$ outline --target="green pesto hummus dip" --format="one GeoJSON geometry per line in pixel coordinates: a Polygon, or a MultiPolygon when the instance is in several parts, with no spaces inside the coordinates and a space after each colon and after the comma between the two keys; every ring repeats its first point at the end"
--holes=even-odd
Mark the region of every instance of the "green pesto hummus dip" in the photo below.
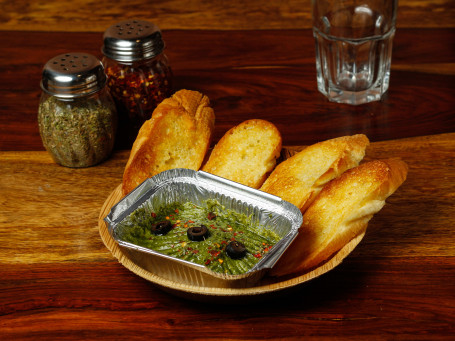
{"type": "Polygon", "coordinates": [[[122,221],[118,227],[121,232],[121,240],[171,256],[205,266],[214,272],[233,275],[241,274],[250,270],[281,238],[271,230],[252,224],[251,217],[225,208],[217,200],[208,200],[199,205],[190,202],[169,204],[154,210],[145,205],[137,209],[122,221]],[[207,234],[199,241],[190,239],[187,229],[198,228],[203,225],[207,228],[207,234]],[[233,256],[229,245],[240,244],[244,247],[242,256],[233,256]],[[155,234],[157,224],[168,224],[170,230],[161,235],[155,234]]]}

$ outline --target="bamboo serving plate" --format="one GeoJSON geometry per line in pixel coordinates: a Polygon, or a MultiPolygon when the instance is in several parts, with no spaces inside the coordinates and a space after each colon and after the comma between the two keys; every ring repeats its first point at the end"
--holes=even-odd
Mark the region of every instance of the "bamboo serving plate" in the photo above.
{"type": "Polygon", "coordinates": [[[265,295],[278,294],[288,290],[313,279],[331,270],[341,263],[343,259],[349,255],[363,238],[363,233],[354,238],[330,258],[318,267],[310,271],[289,276],[279,277],[272,277],[266,276],[262,279],[255,286],[246,288],[236,288],[204,287],[182,283],[167,279],[143,268],[131,260],[123,251],[111,236],[108,230],[107,223],[103,220],[108,214],[113,206],[122,199],[122,193],[120,184],[108,197],[104,203],[101,210],[98,223],[100,236],[103,242],[113,255],[121,264],[132,272],[152,283],[164,290],[178,296],[190,299],[201,301],[232,303],[245,303],[257,298],[261,298],[265,295]]]}

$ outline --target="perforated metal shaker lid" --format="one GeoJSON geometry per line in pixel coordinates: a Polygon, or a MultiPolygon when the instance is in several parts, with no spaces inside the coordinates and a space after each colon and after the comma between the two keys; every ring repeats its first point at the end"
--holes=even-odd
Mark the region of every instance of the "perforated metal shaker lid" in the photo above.
{"type": "Polygon", "coordinates": [[[125,20],[111,26],[105,31],[103,38],[103,44],[102,51],[105,56],[120,62],[131,62],[155,57],[163,51],[165,46],[160,29],[154,24],[150,22],[142,20],[125,20]]]}
{"type": "Polygon", "coordinates": [[[45,65],[42,73],[41,88],[46,92],[60,98],[75,98],[91,94],[103,88],[106,82],[106,76],[103,65],[99,59],[92,55],[87,53],[74,52],[59,55],[49,60],[45,65]]]}

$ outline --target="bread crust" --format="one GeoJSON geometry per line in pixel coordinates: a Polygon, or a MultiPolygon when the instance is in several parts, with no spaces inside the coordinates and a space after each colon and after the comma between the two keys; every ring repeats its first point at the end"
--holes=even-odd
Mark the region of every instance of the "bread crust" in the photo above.
{"type": "Polygon", "coordinates": [[[146,179],[166,170],[174,168],[183,168],[199,170],[209,147],[214,130],[215,116],[208,97],[197,91],[185,90],[180,90],[171,97],[162,101],[153,112],[152,117],[143,124],[132,147],[130,155],[123,174],[122,189],[124,195],[126,195],[146,179]]]}
{"type": "Polygon", "coordinates": [[[303,216],[303,223],[295,240],[270,272],[271,276],[279,276],[311,269],[327,260],[351,240],[366,230],[369,220],[384,206],[386,198],[395,192],[406,179],[408,170],[406,163],[398,159],[388,159],[370,161],[347,171],[339,177],[333,180],[326,185],[303,216]]]}
{"type": "Polygon", "coordinates": [[[243,122],[229,130],[220,140],[213,149],[207,162],[202,169],[203,171],[237,182],[253,188],[259,188],[276,165],[276,160],[280,154],[282,146],[282,139],[280,133],[274,124],[265,120],[259,119],[252,119],[243,122]]]}
{"type": "Polygon", "coordinates": [[[288,201],[295,205],[303,212],[304,212],[324,186],[328,182],[341,174],[348,169],[357,166],[364,156],[366,148],[369,144],[368,138],[362,134],[340,137],[320,142],[312,145],[279,164],[267,179],[260,189],[261,190],[280,197],[284,200],[288,201]]]}

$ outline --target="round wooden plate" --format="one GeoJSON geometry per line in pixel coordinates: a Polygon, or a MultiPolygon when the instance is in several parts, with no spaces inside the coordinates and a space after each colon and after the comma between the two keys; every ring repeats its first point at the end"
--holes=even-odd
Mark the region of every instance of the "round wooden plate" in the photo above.
{"type": "Polygon", "coordinates": [[[255,287],[241,288],[231,288],[203,287],[176,282],[159,276],[140,267],[127,257],[109,233],[106,222],[104,220],[114,205],[122,199],[121,184],[109,195],[101,210],[98,223],[100,236],[103,242],[115,258],[125,267],[137,275],[153,283],[166,291],[181,297],[203,301],[225,301],[226,303],[247,302],[249,298],[253,298],[262,297],[263,295],[281,292],[313,279],[325,273],[339,265],[345,257],[351,253],[364,236],[364,232],[353,239],[329,259],[316,269],[307,272],[285,277],[264,277],[255,287]]]}

